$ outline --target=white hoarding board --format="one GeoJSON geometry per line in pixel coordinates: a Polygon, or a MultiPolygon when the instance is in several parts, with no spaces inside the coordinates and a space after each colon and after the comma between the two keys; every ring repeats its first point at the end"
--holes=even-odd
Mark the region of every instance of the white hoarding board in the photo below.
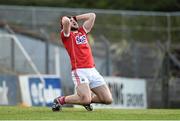
{"type": "Polygon", "coordinates": [[[142,79],[137,79],[131,78],[133,79],[128,78],[114,77],[107,77],[103,78],[105,79],[112,93],[113,99],[113,103],[110,105],[103,105],[97,104],[99,105],[94,104],[95,108],[123,108],[127,109],[140,108],[147,108],[147,104],[146,89],[146,81],[142,79]]]}
{"type": "Polygon", "coordinates": [[[54,75],[42,75],[42,77],[44,80],[44,86],[42,83],[40,79],[37,75],[25,75],[23,76],[19,76],[20,90],[21,92],[22,102],[29,106],[51,106],[53,102],[53,99],[57,97],[62,95],[61,80],[58,76],[54,75]]]}

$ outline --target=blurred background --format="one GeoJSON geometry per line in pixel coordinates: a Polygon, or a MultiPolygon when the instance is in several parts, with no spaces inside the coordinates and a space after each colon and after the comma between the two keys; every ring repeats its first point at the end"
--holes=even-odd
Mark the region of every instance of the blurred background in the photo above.
{"type": "MultiPolygon", "coordinates": [[[[111,86],[114,98],[117,98],[116,105],[124,105],[122,99],[125,94],[122,90],[125,83],[122,79],[130,79],[135,86],[137,84],[136,79],[143,80],[145,84],[142,88],[145,90],[141,93],[145,96],[143,99],[145,106],[139,105],[137,95],[131,94],[133,98],[129,98],[132,103],[135,99],[135,103],[131,107],[142,108],[179,108],[180,106],[180,56],[180,11],[180,1],[176,0],[153,0],[149,1],[145,0],[121,0],[117,1],[107,0],[96,0],[96,2],[91,0],[27,0],[6,0],[0,2],[0,101],[0,105],[6,105],[29,104],[33,106],[34,103],[28,103],[29,98],[36,98],[40,101],[44,96],[45,90],[37,85],[34,88],[38,91],[24,93],[24,89],[32,90],[31,86],[22,89],[23,78],[18,78],[23,75],[28,75],[29,79],[33,75],[37,75],[38,80],[42,80],[43,75],[55,75],[60,77],[60,87],[52,86],[52,90],[60,88],[61,93],[55,93],[65,95],[72,94],[74,90],[74,86],[71,77],[71,67],[68,55],[61,42],[59,33],[60,31],[60,17],[66,15],[76,15],[88,12],[92,12],[96,13],[96,19],[94,27],[88,36],[90,41],[97,69],[103,76],[110,80],[118,78],[121,83],[119,87],[112,86],[114,82],[108,81],[110,87],[111,86]],[[43,93],[40,97],[39,92],[43,93]],[[12,101],[13,97],[17,100],[12,101]]],[[[50,91],[49,83],[44,87],[49,91],[49,95],[54,91],[50,91]]],[[[122,107],[128,107],[128,105],[122,107]]],[[[25,84],[30,85],[31,83],[25,84]]]]}

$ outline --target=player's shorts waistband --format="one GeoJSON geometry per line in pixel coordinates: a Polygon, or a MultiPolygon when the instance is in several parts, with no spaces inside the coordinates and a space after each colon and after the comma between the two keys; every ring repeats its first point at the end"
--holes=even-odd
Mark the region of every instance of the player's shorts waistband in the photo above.
{"type": "Polygon", "coordinates": [[[84,67],[72,68],[72,71],[76,70],[87,69],[92,69],[96,67],[94,66],[90,67],[84,67]]]}

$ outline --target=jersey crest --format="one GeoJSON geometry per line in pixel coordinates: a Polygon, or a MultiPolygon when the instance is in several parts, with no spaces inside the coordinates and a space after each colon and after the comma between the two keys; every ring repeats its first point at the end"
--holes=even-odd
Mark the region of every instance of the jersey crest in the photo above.
{"type": "Polygon", "coordinates": [[[86,36],[85,35],[79,36],[81,35],[77,35],[76,38],[76,44],[86,44],[87,42],[86,36]]]}

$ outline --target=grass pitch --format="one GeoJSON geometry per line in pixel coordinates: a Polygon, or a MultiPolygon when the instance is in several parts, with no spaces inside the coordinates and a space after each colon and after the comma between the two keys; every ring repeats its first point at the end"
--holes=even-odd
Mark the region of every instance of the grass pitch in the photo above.
{"type": "Polygon", "coordinates": [[[89,112],[82,108],[63,108],[63,111],[59,112],[53,112],[52,113],[51,108],[43,107],[29,107],[29,108],[14,106],[0,106],[0,120],[48,120],[180,120],[180,110],[176,109],[170,109],[172,110],[166,109],[148,109],[144,110],[140,109],[139,110],[135,109],[128,110],[122,109],[95,109],[94,111],[90,112],[89,112]]]}

